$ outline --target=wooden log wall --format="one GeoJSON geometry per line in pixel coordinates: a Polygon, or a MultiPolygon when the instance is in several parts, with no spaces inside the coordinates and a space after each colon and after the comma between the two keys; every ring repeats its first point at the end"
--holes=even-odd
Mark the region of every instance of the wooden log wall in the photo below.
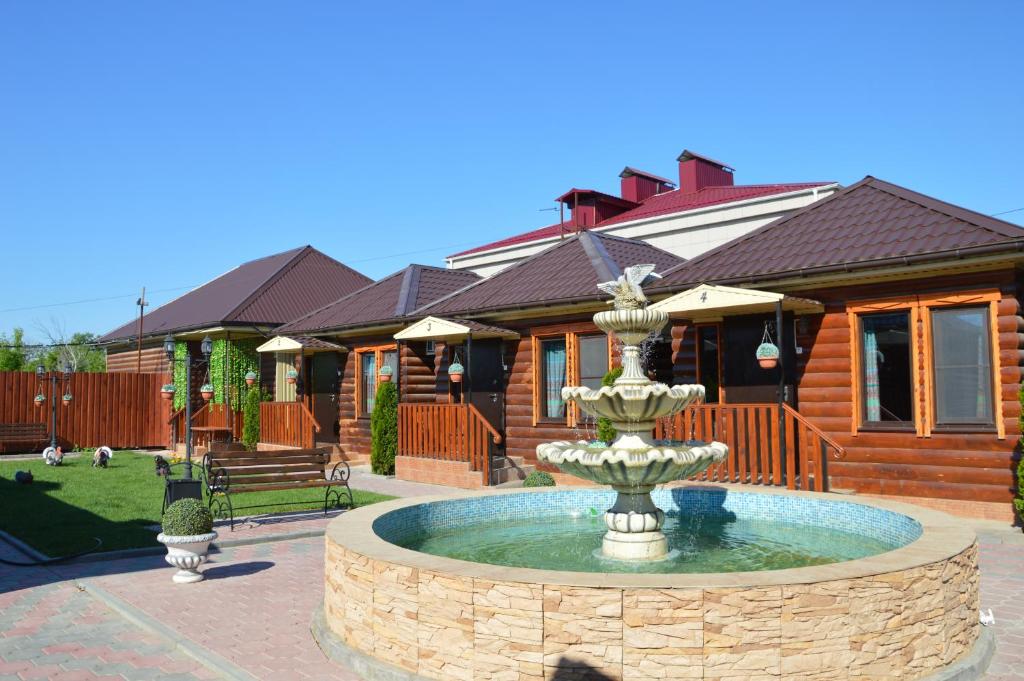
{"type": "Polygon", "coordinates": [[[1014,494],[1020,409],[1018,391],[1020,387],[1024,342],[1024,319],[1013,272],[1005,271],[909,282],[897,282],[852,288],[809,291],[800,294],[826,302],[826,313],[810,317],[807,333],[797,337],[805,352],[798,359],[798,411],[833,438],[847,451],[843,460],[828,462],[832,488],[844,488],[866,493],[1008,503],[1014,494]],[[930,437],[919,437],[913,432],[852,432],[854,403],[849,323],[846,302],[902,295],[977,289],[998,287],[1002,294],[997,306],[998,347],[1001,370],[1002,415],[1006,436],[1001,441],[995,432],[933,432],[930,437]]]}
{"type": "MultiPolygon", "coordinates": [[[[57,440],[64,446],[98,447],[104,445],[116,448],[147,447],[165,447],[170,437],[168,421],[171,403],[160,398],[160,388],[170,380],[167,374],[127,373],[76,373],[71,376],[70,389],[73,399],[69,406],[60,405],[65,383],[60,380],[56,393],[52,395],[48,375],[41,385],[35,374],[30,372],[0,372],[0,423],[45,423],[49,432],[51,414],[50,399],[57,399],[57,440]],[[34,406],[34,398],[41,390],[48,400],[42,408],[34,406]]],[[[24,445],[11,445],[11,451],[24,451],[24,445]]]]}
{"type": "MultiPolygon", "coordinates": [[[[138,353],[135,348],[107,353],[107,373],[124,372],[137,372],[138,362],[138,353]]],[[[142,352],[142,373],[162,373],[169,372],[169,363],[161,345],[148,347],[144,345],[142,352]]]]}

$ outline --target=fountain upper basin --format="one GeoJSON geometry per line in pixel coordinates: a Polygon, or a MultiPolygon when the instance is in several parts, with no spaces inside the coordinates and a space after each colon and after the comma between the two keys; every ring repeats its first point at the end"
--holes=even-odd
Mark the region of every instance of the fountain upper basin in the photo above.
{"type": "Polygon", "coordinates": [[[593,416],[608,418],[621,430],[632,431],[650,429],[657,418],[670,415],[680,411],[696,400],[702,400],[705,394],[704,385],[669,385],[649,382],[645,384],[621,384],[594,389],[582,386],[564,387],[561,392],[563,400],[575,402],[583,411],[593,416]]]}
{"type": "Polygon", "coordinates": [[[690,445],[680,442],[669,445],[637,448],[608,447],[598,448],[584,442],[556,441],[539,446],[537,450],[539,460],[558,466],[562,471],[595,482],[620,487],[649,487],[695,476],[711,465],[725,460],[728,452],[726,445],[716,442],[700,445],[690,445]]]}

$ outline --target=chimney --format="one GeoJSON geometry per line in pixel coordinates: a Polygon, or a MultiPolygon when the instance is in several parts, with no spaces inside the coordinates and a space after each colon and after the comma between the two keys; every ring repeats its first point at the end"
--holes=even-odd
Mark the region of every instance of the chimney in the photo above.
{"type": "Polygon", "coordinates": [[[685,149],[677,159],[679,163],[679,190],[686,193],[698,191],[706,187],[721,186],[731,186],[735,183],[733,177],[734,169],[718,161],[700,155],[685,149]]]}
{"type": "Polygon", "coordinates": [[[627,166],[620,174],[621,182],[621,190],[620,194],[623,199],[637,203],[641,203],[652,196],[671,190],[675,186],[670,180],[636,169],[627,166]]]}
{"type": "Polygon", "coordinates": [[[556,199],[569,209],[572,217],[565,223],[573,231],[577,231],[591,228],[603,221],[637,206],[637,203],[589,189],[581,189],[573,188],[556,199]]]}

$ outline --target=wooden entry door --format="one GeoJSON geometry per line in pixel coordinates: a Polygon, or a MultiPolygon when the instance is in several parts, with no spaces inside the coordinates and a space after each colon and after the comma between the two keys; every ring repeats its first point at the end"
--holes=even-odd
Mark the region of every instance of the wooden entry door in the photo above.
{"type": "Polygon", "coordinates": [[[469,392],[469,400],[494,428],[503,434],[505,385],[502,352],[502,342],[498,340],[474,340],[471,345],[470,369],[469,382],[463,387],[464,395],[469,392]]]}
{"type": "Polygon", "coordinates": [[[340,431],[338,396],[340,385],[340,356],[333,352],[322,352],[312,356],[311,381],[312,409],[314,416],[322,428],[315,436],[318,443],[329,444],[338,444],[340,431]]]}

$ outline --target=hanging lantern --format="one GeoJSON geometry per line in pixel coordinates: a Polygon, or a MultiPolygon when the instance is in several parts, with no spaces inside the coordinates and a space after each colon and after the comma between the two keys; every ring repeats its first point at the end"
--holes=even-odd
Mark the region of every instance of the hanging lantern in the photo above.
{"type": "Polygon", "coordinates": [[[381,382],[389,382],[392,380],[393,370],[390,365],[385,365],[381,367],[379,373],[379,377],[381,382]]]}
{"type": "Polygon", "coordinates": [[[248,386],[254,385],[258,377],[256,373],[252,371],[250,371],[245,374],[245,381],[248,386]]]}

